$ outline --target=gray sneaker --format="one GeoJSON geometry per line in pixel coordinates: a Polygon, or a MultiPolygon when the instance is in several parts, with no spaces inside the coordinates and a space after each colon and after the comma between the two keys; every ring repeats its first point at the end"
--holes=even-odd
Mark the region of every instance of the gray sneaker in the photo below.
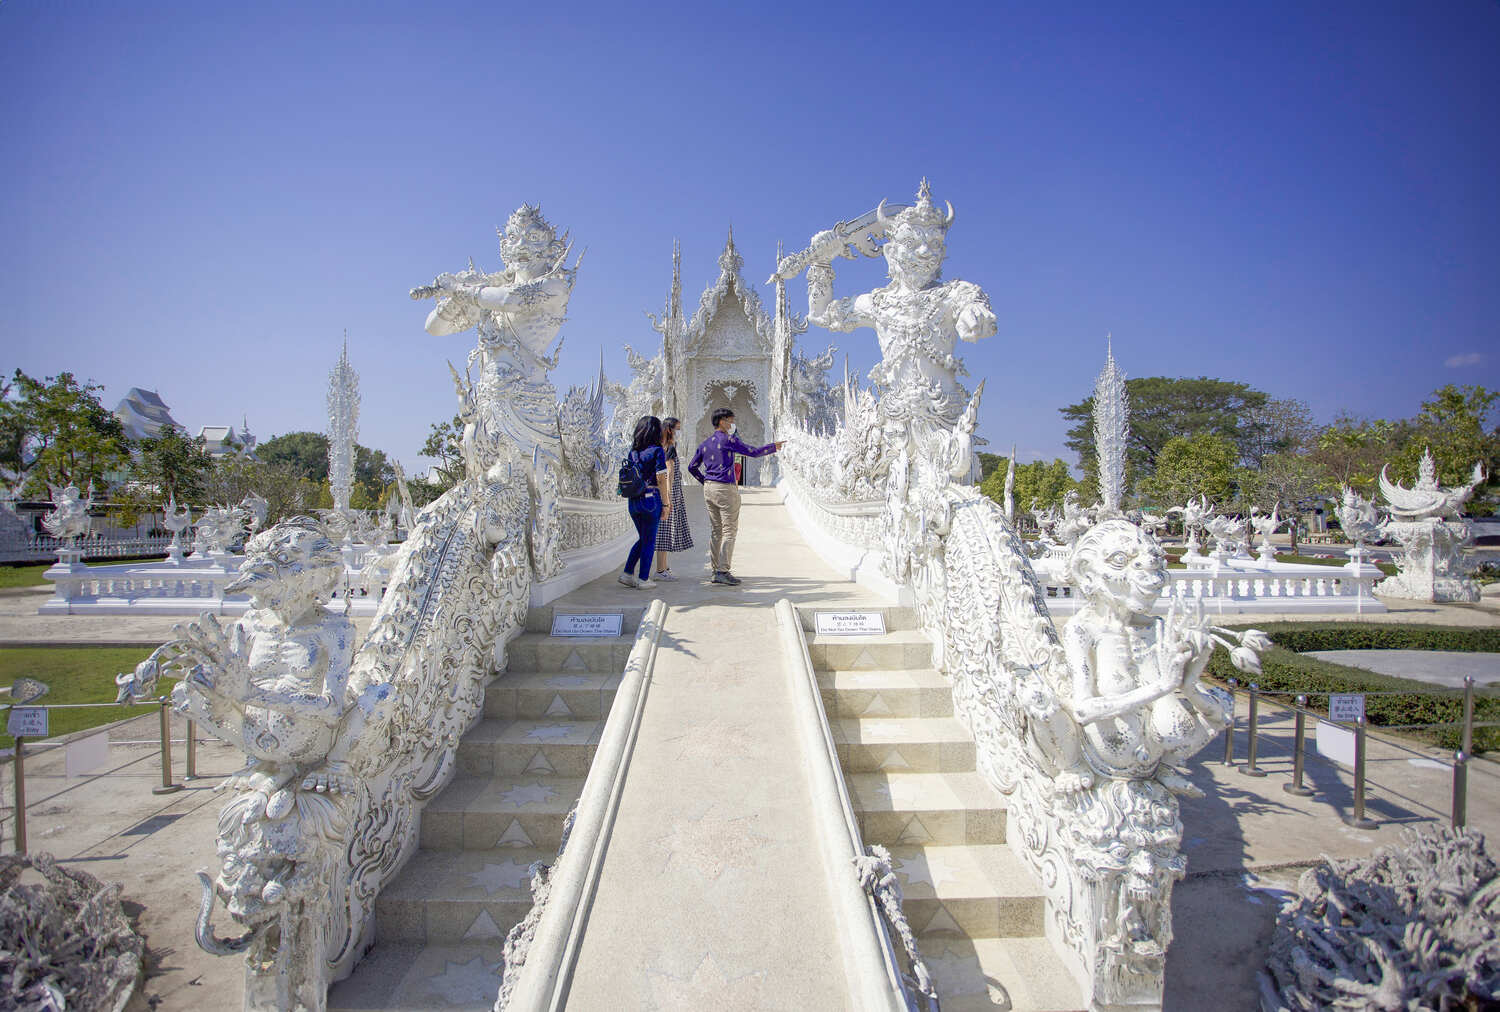
{"type": "Polygon", "coordinates": [[[724,571],[723,576],[725,577],[728,584],[736,586],[740,585],[742,582],[741,578],[735,577],[730,571],[724,571]]]}
{"type": "Polygon", "coordinates": [[[671,570],[664,570],[654,574],[654,580],[661,582],[676,582],[678,579],[671,570]]]}
{"type": "Polygon", "coordinates": [[[726,572],[716,571],[713,576],[711,582],[715,584],[732,585],[737,581],[726,572]]]}
{"type": "Polygon", "coordinates": [[[618,578],[619,583],[627,587],[634,588],[638,586],[637,579],[632,573],[621,573],[618,578]]]}

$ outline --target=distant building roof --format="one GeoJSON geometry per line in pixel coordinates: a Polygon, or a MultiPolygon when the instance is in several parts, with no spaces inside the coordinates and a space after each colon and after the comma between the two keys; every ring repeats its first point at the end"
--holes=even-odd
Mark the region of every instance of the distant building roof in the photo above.
{"type": "Polygon", "coordinates": [[[206,452],[211,456],[217,458],[231,456],[254,457],[254,451],[257,441],[256,437],[245,427],[238,431],[232,426],[220,425],[207,425],[200,428],[198,437],[203,440],[206,452]]]}
{"type": "Polygon", "coordinates": [[[185,431],[184,427],[171,416],[169,409],[157,393],[137,388],[131,388],[115,408],[114,413],[120,420],[128,436],[133,439],[158,438],[165,429],[170,428],[185,431]]]}

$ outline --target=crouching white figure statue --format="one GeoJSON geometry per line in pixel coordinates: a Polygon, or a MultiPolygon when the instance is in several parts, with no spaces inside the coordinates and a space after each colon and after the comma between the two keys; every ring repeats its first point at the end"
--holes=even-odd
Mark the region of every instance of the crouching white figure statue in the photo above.
{"type": "Polygon", "coordinates": [[[342,553],[318,521],[304,517],[284,521],[250,539],[240,577],[228,590],[249,592],[253,605],[243,618],[223,627],[209,614],[177,628],[177,636],[119,681],[121,698],[151,694],[161,673],[176,674],[175,707],[247,753],[247,765],[222,785],[234,792],[219,817],[219,874],[200,873],[205,892],[198,925],[198,942],[211,953],[246,953],[246,1010],[322,1012],[329,984],[345,975],[373,941],[375,899],[417,845],[422,805],[452,779],[458,738],[480,717],[485,679],[503,659],[504,642],[521,628],[531,583],[526,538],[529,498],[526,487],[467,479],[424,510],[397,557],[390,584],[363,644],[354,651],[352,623],[322,606],[343,575],[342,553]],[[236,940],[216,937],[210,920],[216,898],[245,932],[236,940]]]}

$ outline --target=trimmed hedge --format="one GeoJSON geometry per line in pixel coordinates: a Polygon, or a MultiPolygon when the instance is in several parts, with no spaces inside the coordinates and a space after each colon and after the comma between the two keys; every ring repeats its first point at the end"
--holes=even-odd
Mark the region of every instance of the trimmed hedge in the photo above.
{"type": "MultiPolygon", "coordinates": [[[[1371,696],[1366,699],[1366,718],[1373,727],[1462,721],[1462,690],[1445,689],[1423,682],[1380,674],[1303,655],[1300,651],[1358,649],[1415,649],[1476,652],[1500,652],[1500,630],[1426,626],[1337,625],[1313,627],[1271,623],[1261,627],[1276,644],[1262,656],[1262,675],[1248,676],[1233,667],[1226,649],[1216,648],[1207,672],[1221,680],[1236,676],[1242,686],[1253,680],[1262,691],[1283,693],[1396,691],[1414,695],[1371,696]]],[[[1447,750],[1457,749],[1461,743],[1461,728],[1455,727],[1406,732],[1447,750]]],[[[1500,696],[1492,690],[1476,690],[1475,722],[1500,721],[1500,696]]],[[[1477,752],[1500,749],[1500,728],[1475,728],[1472,748],[1477,752]]],[[[1326,714],[1327,696],[1311,696],[1308,709],[1326,714]]],[[[1288,697],[1278,695],[1276,702],[1291,702],[1288,697]]]]}

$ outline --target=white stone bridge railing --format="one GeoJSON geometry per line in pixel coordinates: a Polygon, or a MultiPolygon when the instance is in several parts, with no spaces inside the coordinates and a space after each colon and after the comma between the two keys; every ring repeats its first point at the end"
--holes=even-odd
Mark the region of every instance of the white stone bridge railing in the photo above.
{"type": "MultiPolygon", "coordinates": [[[[247,596],[224,594],[224,588],[238,576],[242,555],[225,553],[207,557],[189,556],[177,561],[123,563],[118,565],[55,565],[44,574],[54,585],[54,594],[38,609],[40,614],[126,614],[197,615],[205,611],[220,615],[240,615],[250,606],[247,596]]],[[[603,574],[623,557],[622,546],[635,536],[625,500],[560,499],[562,569],[556,576],[532,584],[532,604],[538,607],[603,574]]],[[[373,616],[387,588],[399,546],[353,546],[347,549],[346,581],[327,606],[331,611],[344,611],[346,594],[352,616],[373,616]]]]}
{"type": "MultiPolygon", "coordinates": [[[[1311,613],[1380,613],[1388,609],[1374,594],[1374,585],[1385,576],[1376,566],[1363,563],[1339,566],[1232,560],[1227,564],[1168,570],[1168,583],[1153,611],[1165,615],[1172,606],[1200,606],[1209,614],[1306,612],[1311,613]]],[[[1080,603],[1066,571],[1050,557],[1033,563],[1050,613],[1057,618],[1074,614],[1080,603]]]]}
{"type": "MultiPolygon", "coordinates": [[[[109,558],[160,555],[168,553],[172,539],[170,535],[124,538],[107,538],[95,536],[79,539],[75,547],[86,558],[109,558]]],[[[56,557],[59,550],[70,547],[66,541],[47,535],[6,533],[0,534],[0,563],[35,561],[47,561],[56,557]]]]}

